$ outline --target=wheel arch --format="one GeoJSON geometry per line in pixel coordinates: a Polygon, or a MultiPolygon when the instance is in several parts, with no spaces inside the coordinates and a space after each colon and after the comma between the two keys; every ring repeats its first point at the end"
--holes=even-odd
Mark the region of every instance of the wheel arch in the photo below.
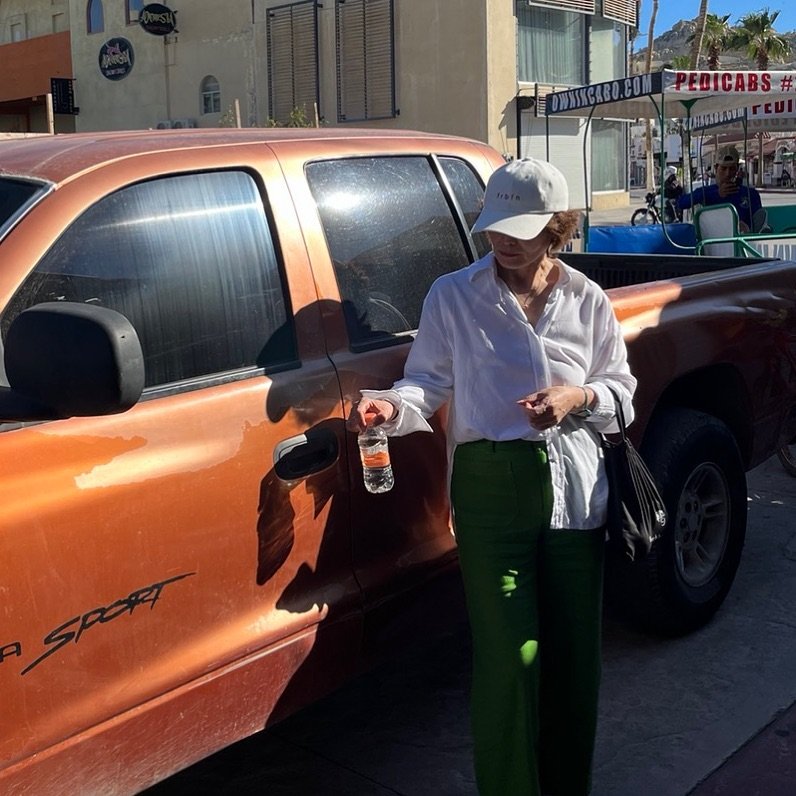
{"type": "Polygon", "coordinates": [[[740,562],[746,531],[746,485],[743,460],[731,430],[721,419],[691,407],[673,405],[660,409],[658,422],[651,426],[647,438],[646,461],[658,484],[667,507],[668,518],[663,536],[657,540],[646,557],[631,564],[614,553],[609,556],[608,597],[621,613],[644,628],[666,635],[680,635],[697,629],[710,620],[723,602],[731,587],[740,562]]]}
{"type": "Polygon", "coordinates": [[[703,412],[720,420],[727,426],[734,437],[745,466],[748,467],[752,456],[753,440],[751,401],[745,382],[737,369],[729,363],[721,363],[681,375],[667,386],[656,401],[645,429],[642,444],[647,440],[655,423],[655,415],[663,409],[679,407],[703,412]],[[726,396],[733,396],[732,400],[726,400],[726,396]]]}

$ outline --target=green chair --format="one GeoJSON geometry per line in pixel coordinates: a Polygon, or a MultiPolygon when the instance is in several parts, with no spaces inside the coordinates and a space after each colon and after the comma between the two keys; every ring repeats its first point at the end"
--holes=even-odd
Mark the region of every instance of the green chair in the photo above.
{"type": "Polygon", "coordinates": [[[737,210],[733,205],[728,203],[718,205],[702,206],[695,211],[694,216],[698,251],[707,256],[740,257],[760,257],[760,253],[745,241],[739,230],[739,222],[737,210]]]}

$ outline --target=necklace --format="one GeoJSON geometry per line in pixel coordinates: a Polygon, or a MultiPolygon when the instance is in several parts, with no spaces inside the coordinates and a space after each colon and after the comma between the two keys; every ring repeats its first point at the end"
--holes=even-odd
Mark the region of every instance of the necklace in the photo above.
{"type": "Polygon", "coordinates": [[[532,290],[526,294],[513,292],[520,305],[523,310],[527,309],[534,299],[535,300],[540,294],[538,293],[535,294],[532,290]]]}
{"type": "Polygon", "coordinates": [[[552,268],[548,268],[539,275],[541,276],[534,279],[534,283],[541,280],[541,285],[538,289],[535,283],[531,287],[527,292],[517,291],[512,288],[510,288],[517,300],[523,310],[527,310],[535,300],[546,293],[549,289],[548,278],[552,268]]]}

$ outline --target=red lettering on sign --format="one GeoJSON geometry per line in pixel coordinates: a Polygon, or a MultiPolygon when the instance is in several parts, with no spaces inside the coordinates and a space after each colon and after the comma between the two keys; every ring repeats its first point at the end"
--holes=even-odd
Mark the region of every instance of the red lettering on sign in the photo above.
{"type": "Polygon", "coordinates": [[[675,90],[678,91],[681,89],[682,85],[686,80],[686,76],[684,72],[677,71],[675,79],[675,90]]]}
{"type": "Polygon", "coordinates": [[[731,73],[726,72],[721,74],[721,86],[722,90],[726,91],[730,91],[732,88],[732,77],[731,73]]]}

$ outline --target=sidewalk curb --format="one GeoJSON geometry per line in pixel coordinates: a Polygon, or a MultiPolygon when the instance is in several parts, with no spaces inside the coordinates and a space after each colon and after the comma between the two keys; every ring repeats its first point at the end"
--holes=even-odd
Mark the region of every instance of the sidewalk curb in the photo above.
{"type": "Polygon", "coordinates": [[[686,796],[732,796],[737,793],[746,796],[792,796],[796,779],[796,703],[780,711],[770,723],[749,740],[694,788],[686,796]]]}

